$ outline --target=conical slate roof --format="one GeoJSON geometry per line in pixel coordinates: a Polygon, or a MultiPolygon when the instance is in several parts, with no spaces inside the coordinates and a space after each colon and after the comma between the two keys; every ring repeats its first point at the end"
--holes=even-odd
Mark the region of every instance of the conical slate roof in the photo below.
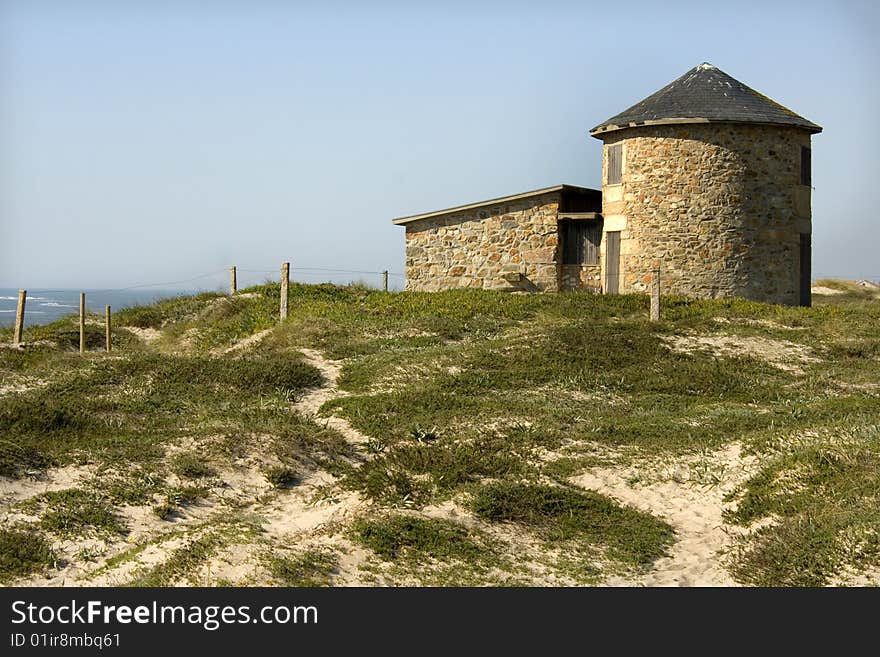
{"type": "Polygon", "coordinates": [[[812,133],[821,132],[822,128],[747,86],[710,64],[702,63],[665,87],[624,111],[600,124],[590,131],[591,135],[598,138],[607,133],[621,129],[643,125],[706,122],[724,122],[787,125],[803,128],[812,133]]]}

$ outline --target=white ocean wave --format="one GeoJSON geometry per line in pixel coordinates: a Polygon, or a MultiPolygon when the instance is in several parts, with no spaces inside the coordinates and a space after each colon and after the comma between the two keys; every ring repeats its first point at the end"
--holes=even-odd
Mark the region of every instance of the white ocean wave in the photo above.
{"type": "MultiPolygon", "coordinates": [[[[52,300],[48,297],[34,296],[26,296],[26,300],[32,300],[43,301],[52,300]]],[[[17,300],[19,296],[0,296],[0,300],[17,300]]]]}
{"type": "Polygon", "coordinates": [[[76,305],[64,304],[59,303],[52,301],[44,303],[41,303],[40,306],[47,307],[72,308],[76,308],[76,305]]]}

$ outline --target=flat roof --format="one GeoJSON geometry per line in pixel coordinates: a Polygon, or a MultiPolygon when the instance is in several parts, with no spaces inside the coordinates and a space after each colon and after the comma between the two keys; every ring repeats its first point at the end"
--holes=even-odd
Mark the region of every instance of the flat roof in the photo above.
{"type": "Polygon", "coordinates": [[[563,184],[555,186],[544,188],[503,197],[496,198],[419,214],[392,219],[392,223],[396,225],[402,225],[423,219],[440,216],[466,210],[513,201],[549,193],[566,191],[581,192],[599,192],[599,190],[570,185],[563,184]]]}

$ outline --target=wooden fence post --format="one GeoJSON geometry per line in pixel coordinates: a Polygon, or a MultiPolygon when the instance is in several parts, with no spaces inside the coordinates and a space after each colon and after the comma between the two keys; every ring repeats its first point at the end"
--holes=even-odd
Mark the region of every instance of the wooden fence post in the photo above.
{"type": "Polygon", "coordinates": [[[19,293],[13,337],[13,345],[17,346],[21,343],[23,334],[24,315],[25,311],[26,297],[27,293],[25,289],[20,289],[19,293]]]}
{"type": "Polygon", "coordinates": [[[388,270],[384,270],[382,274],[383,278],[383,288],[386,293],[388,290],[388,270]]]}
{"type": "Polygon", "coordinates": [[[660,321],[660,265],[659,261],[655,261],[651,276],[650,321],[660,321]]]}
{"type": "Polygon", "coordinates": [[[82,355],[85,351],[86,344],[85,339],[85,298],[85,293],[80,292],[79,317],[80,345],[80,352],[82,355]]]}
{"type": "Polygon", "coordinates": [[[288,314],[288,304],[289,282],[289,262],[283,262],[281,268],[281,281],[280,304],[280,317],[281,321],[287,320],[288,314]]]}
{"type": "Polygon", "coordinates": [[[237,293],[237,275],[236,266],[232,266],[230,269],[230,295],[233,295],[237,293]]]}
{"type": "Polygon", "coordinates": [[[105,312],[105,334],[106,352],[111,352],[111,306],[107,304],[105,312]]]}

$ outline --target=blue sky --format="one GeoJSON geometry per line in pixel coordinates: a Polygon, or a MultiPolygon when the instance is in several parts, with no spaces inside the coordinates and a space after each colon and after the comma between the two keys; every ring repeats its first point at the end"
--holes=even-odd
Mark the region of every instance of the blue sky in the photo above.
{"type": "MultiPolygon", "coordinates": [[[[880,278],[877,110],[880,106],[880,11],[870,2],[723,3],[447,2],[82,2],[0,1],[0,287],[115,287],[180,280],[236,264],[244,269],[275,270],[284,259],[299,267],[403,272],[403,231],[390,218],[560,183],[600,187],[600,142],[587,136],[588,130],[706,60],[825,128],[813,141],[814,272],[818,275],[880,278]]],[[[263,276],[245,272],[245,285],[263,276]]]]}

